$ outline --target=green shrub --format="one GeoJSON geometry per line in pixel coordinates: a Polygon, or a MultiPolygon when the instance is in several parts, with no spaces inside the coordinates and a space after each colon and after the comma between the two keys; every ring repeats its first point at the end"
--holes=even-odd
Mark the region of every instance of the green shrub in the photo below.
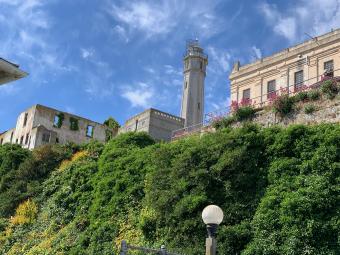
{"type": "Polygon", "coordinates": [[[321,89],[322,93],[329,99],[333,99],[337,94],[339,91],[339,89],[336,82],[331,80],[327,80],[322,84],[321,89]]]}
{"type": "Polygon", "coordinates": [[[314,101],[318,100],[319,98],[320,100],[321,94],[319,90],[312,90],[308,92],[308,99],[314,101]]]}
{"type": "MultiPolygon", "coordinates": [[[[99,158],[88,156],[73,162],[63,171],[53,171],[44,182],[40,183],[43,191],[31,195],[31,201],[35,201],[39,208],[36,215],[34,206],[31,214],[31,224],[12,225],[9,218],[0,222],[0,254],[101,254],[105,255],[118,254],[119,241],[123,239],[136,246],[158,247],[162,243],[167,244],[167,250],[181,254],[201,254],[206,231],[201,219],[202,209],[209,204],[218,204],[223,210],[225,215],[218,234],[218,254],[269,255],[287,254],[332,255],[338,254],[339,204],[338,198],[340,149],[340,124],[323,124],[310,126],[292,125],[287,128],[262,128],[252,125],[210,133],[199,138],[195,136],[169,143],[155,144],[146,134],[130,133],[112,139],[101,152],[101,144],[91,144],[87,149],[99,154],[99,158]]],[[[27,180],[19,179],[21,185],[27,180]]]]}
{"type": "Polygon", "coordinates": [[[120,124],[112,117],[110,117],[106,120],[105,120],[103,124],[112,129],[116,129],[120,128],[120,124]]]}
{"type": "Polygon", "coordinates": [[[288,96],[290,95],[282,95],[274,100],[273,104],[273,108],[274,112],[279,114],[281,117],[285,116],[294,110],[294,98],[290,97],[288,96]]]}
{"type": "Polygon", "coordinates": [[[249,119],[253,118],[255,113],[255,109],[253,107],[249,106],[245,106],[238,108],[234,113],[234,115],[233,115],[237,121],[249,120],[249,119]]]}
{"type": "Polygon", "coordinates": [[[304,108],[304,112],[307,114],[309,114],[313,113],[316,109],[315,105],[311,104],[307,104],[304,108]]]}
{"type": "Polygon", "coordinates": [[[214,121],[212,124],[213,127],[218,130],[219,129],[230,127],[232,124],[236,122],[236,118],[233,116],[227,116],[229,117],[225,117],[219,120],[214,121]]]}
{"type": "Polygon", "coordinates": [[[308,93],[306,91],[302,91],[300,92],[294,96],[295,101],[298,102],[302,102],[308,99],[308,93]]]}

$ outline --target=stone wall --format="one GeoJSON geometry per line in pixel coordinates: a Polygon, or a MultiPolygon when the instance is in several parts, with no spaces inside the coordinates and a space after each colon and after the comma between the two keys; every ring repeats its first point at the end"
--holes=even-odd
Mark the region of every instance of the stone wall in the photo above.
{"type": "MultiPolygon", "coordinates": [[[[296,105],[296,110],[285,117],[282,118],[273,112],[272,109],[265,109],[257,112],[252,120],[255,123],[257,123],[265,127],[269,127],[274,125],[285,126],[292,124],[309,124],[332,123],[336,123],[340,122],[340,99],[339,97],[333,100],[329,100],[325,99],[314,102],[304,103],[300,103],[296,105]],[[316,109],[313,113],[307,115],[304,111],[304,107],[308,104],[312,104],[315,105],[316,109]]],[[[241,123],[236,123],[232,126],[236,127],[241,125],[241,123]]]]}

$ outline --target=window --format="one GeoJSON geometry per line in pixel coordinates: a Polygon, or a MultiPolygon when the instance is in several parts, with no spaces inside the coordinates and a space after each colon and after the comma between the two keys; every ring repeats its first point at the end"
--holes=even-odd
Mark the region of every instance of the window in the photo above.
{"type": "Polygon", "coordinates": [[[204,62],[200,61],[200,69],[203,70],[203,63],[204,62]]]}
{"type": "Polygon", "coordinates": [[[295,88],[297,88],[302,87],[304,79],[304,77],[303,70],[297,72],[295,72],[294,77],[294,84],[295,88]]]}
{"type": "Polygon", "coordinates": [[[53,126],[55,127],[59,127],[60,128],[59,124],[60,126],[60,116],[59,115],[55,115],[54,118],[53,126]]]}
{"type": "Polygon", "coordinates": [[[334,70],[334,64],[333,60],[329,60],[331,61],[324,62],[324,70],[330,72],[334,70]]]}
{"type": "Polygon", "coordinates": [[[200,101],[198,104],[198,109],[199,111],[201,107],[200,106],[200,101]]]}
{"type": "Polygon", "coordinates": [[[78,119],[71,117],[70,118],[70,130],[76,131],[80,129],[79,128],[78,119]]]}
{"type": "Polygon", "coordinates": [[[11,132],[10,143],[12,143],[14,132],[11,132]]]}
{"type": "Polygon", "coordinates": [[[267,85],[267,98],[272,98],[276,93],[276,80],[272,80],[268,82],[267,85]]]}
{"type": "Polygon", "coordinates": [[[15,142],[17,145],[18,143],[18,137],[15,142]]]}
{"type": "Polygon", "coordinates": [[[324,66],[325,76],[332,77],[334,76],[334,65],[333,60],[329,60],[331,61],[324,62],[324,66]]]}
{"type": "Polygon", "coordinates": [[[59,141],[59,138],[57,136],[56,138],[56,142],[58,145],[59,141]]]}
{"type": "Polygon", "coordinates": [[[245,99],[250,99],[250,88],[248,89],[243,90],[243,94],[242,98],[245,99]]]}
{"type": "Polygon", "coordinates": [[[189,62],[187,61],[185,61],[185,69],[188,69],[189,67],[189,62]]]}
{"type": "Polygon", "coordinates": [[[20,141],[20,145],[22,145],[24,140],[24,136],[21,136],[20,141]]]}
{"type": "Polygon", "coordinates": [[[26,126],[28,117],[28,113],[25,113],[23,126],[26,126]]]}
{"type": "Polygon", "coordinates": [[[187,80],[185,83],[185,89],[187,89],[187,80]]]}
{"type": "Polygon", "coordinates": [[[88,137],[93,137],[94,127],[95,126],[89,125],[87,126],[86,135],[88,137]]]}
{"type": "Polygon", "coordinates": [[[48,143],[49,143],[50,139],[50,133],[43,133],[42,140],[43,142],[48,143]]]}
{"type": "Polygon", "coordinates": [[[3,143],[3,139],[0,140],[0,145],[4,144],[3,143]]]}
{"type": "Polygon", "coordinates": [[[27,133],[26,136],[25,141],[25,145],[27,145],[29,140],[29,133],[27,133]]]}

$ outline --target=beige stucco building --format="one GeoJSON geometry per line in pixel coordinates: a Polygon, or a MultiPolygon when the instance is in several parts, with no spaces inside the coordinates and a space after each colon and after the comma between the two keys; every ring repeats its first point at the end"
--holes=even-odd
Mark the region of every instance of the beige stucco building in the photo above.
{"type": "Polygon", "coordinates": [[[0,85],[16,80],[17,80],[26,76],[27,76],[27,73],[19,69],[19,66],[6,60],[2,58],[0,58],[0,85]]]}
{"type": "Polygon", "coordinates": [[[229,78],[231,83],[231,100],[238,103],[243,102],[250,103],[259,106],[266,104],[269,100],[284,91],[292,94],[323,79],[325,75],[330,76],[340,76],[340,28],[329,33],[319,36],[307,41],[279,52],[271,56],[263,58],[253,63],[242,66],[237,62],[234,66],[229,78]]]}
{"type": "Polygon", "coordinates": [[[117,130],[113,130],[102,124],[78,116],[41,105],[34,105],[22,113],[18,116],[15,128],[9,130],[1,134],[0,135],[0,144],[9,143],[13,143],[20,144],[23,148],[33,149],[45,144],[66,144],[67,142],[82,143],[92,140],[105,141],[109,138],[116,135],[117,130]]]}
{"type": "Polygon", "coordinates": [[[150,108],[138,114],[127,120],[122,128],[120,128],[119,133],[132,132],[145,132],[158,141],[171,141],[171,136],[173,131],[180,129],[184,127],[184,119],[177,116],[154,109],[150,108]]]}

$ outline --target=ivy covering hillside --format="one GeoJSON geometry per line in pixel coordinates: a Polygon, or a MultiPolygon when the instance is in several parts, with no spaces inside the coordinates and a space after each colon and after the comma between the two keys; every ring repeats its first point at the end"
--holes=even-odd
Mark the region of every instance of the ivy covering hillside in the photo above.
{"type": "Polygon", "coordinates": [[[201,219],[201,212],[205,206],[212,203],[218,205],[224,210],[225,218],[218,231],[218,254],[269,255],[295,254],[330,255],[340,254],[339,172],[340,168],[340,126],[328,124],[315,126],[291,126],[287,128],[262,128],[247,124],[242,128],[221,130],[212,134],[207,134],[200,138],[195,136],[171,143],[156,143],[145,133],[129,133],[120,135],[105,145],[95,142],[81,146],[47,146],[31,152],[14,145],[0,146],[0,254],[117,254],[120,242],[124,239],[133,244],[154,247],[165,243],[170,251],[191,255],[204,253],[205,227],[201,219]]]}

